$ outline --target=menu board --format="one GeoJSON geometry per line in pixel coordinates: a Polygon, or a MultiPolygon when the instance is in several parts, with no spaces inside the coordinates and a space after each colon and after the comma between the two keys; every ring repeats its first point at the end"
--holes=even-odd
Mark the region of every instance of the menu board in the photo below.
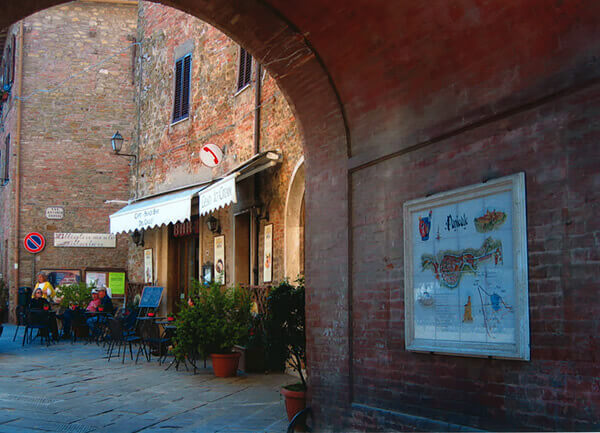
{"type": "Polygon", "coordinates": [[[406,344],[408,350],[479,356],[490,356],[519,359],[529,359],[527,256],[524,174],[512,176],[408,202],[404,205],[405,265],[406,344]]]}

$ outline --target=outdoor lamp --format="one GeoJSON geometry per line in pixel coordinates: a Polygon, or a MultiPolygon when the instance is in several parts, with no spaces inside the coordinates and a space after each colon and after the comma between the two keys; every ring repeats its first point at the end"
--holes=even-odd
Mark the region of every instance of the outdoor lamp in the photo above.
{"type": "Polygon", "coordinates": [[[122,156],[133,158],[134,162],[138,161],[137,160],[137,156],[133,154],[129,154],[121,153],[119,152],[121,151],[124,139],[121,134],[117,131],[112,137],[111,139],[111,143],[114,154],[122,156]]]}
{"type": "Polygon", "coordinates": [[[213,233],[220,233],[221,228],[220,227],[219,220],[213,216],[211,215],[207,220],[207,226],[209,230],[213,233]]]}
{"type": "Polygon", "coordinates": [[[113,136],[111,140],[112,147],[113,151],[117,154],[121,151],[124,139],[123,138],[121,134],[117,131],[113,136]]]}
{"type": "Polygon", "coordinates": [[[143,229],[139,230],[136,229],[131,235],[132,240],[136,246],[141,247],[139,246],[144,246],[144,231],[143,229]]]}

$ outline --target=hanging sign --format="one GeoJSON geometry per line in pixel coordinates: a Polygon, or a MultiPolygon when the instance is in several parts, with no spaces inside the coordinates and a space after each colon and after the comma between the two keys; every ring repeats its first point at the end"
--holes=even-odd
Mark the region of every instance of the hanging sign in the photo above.
{"type": "Polygon", "coordinates": [[[232,203],[237,203],[236,186],[236,178],[239,173],[235,173],[219,181],[203,190],[199,194],[199,214],[204,215],[232,203]]]}
{"type": "Polygon", "coordinates": [[[45,239],[41,234],[34,232],[31,233],[27,234],[24,240],[24,246],[27,251],[33,254],[37,254],[43,250],[45,246],[45,239]]]}
{"type": "Polygon", "coordinates": [[[211,168],[215,167],[220,164],[223,158],[223,154],[221,150],[217,145],[213,144],[206,144],[201,148],[200,155],[201,160],[203,164],[211,168]]]}

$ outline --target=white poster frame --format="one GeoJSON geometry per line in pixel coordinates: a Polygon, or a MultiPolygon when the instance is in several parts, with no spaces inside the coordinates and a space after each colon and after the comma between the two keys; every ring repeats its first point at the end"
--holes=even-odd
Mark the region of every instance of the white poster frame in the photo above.
{"type": "Polygon", "coordinates": [[[273,268],[273,255],[272,251],[273,239],[273,224],[267,224],[264,228],[264,237],[263,260],[263,282],[268,283],[272,282],[273,268]]]}
{"type": "Polygon", "coordinates": [[[434,353],[463,356],[505,358],[503,359],[530,360],[530,343],[528,291],[527,237],[526,214],[525,173],[516,174],[405,202],[404,207],[404,259],[405,343],[407,351],[434,353]],[[515,315],[515,343],[472,342],[415,338],[415,303],[413,249],[417,227],[415,227],[413,215],[426,213],[435,208],[502,193],[512,192],[512,241],[513,279],[515,294],[515,303],[512,307],[515,315]]]}

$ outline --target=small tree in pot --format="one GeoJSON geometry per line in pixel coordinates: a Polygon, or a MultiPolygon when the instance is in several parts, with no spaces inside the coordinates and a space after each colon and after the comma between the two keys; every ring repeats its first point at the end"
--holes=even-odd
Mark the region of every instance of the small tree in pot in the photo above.
{"type": "Polygon", "coordinates": [[[293,418],[295,414],[305,407],[305,394],[307,387],[303,372],[303,368],[306,361],[305,308],[305,295],[304,278],[297,279],[298,286],[293,286],[287,280],[281,283],[271,291],[268,300],[268,316],[265,324],[268,349],[272,349],[272,356],[285,359],[298,374],[301,382],[284,387],[281,392],[286,397],[286,408],[289,420],[293,418]]]}
{"type": "Polygon", "coordinates": [[[210,355],[213,363],[213,368],[216,376],[221,377],[236,376],[240,353],[232,352],[234,344],[242,344],[246,342],[251,321],[251,301],[248,292],[241,288],[235,287],[226,289],[217,283],[209,285],[197,285],[198,295],[193,297],[189,306],[181,311],[177,319],[177,328],[174,351],[179,360],[189,356],[193,357],[195,353],[205,356],[210,355]]]}

